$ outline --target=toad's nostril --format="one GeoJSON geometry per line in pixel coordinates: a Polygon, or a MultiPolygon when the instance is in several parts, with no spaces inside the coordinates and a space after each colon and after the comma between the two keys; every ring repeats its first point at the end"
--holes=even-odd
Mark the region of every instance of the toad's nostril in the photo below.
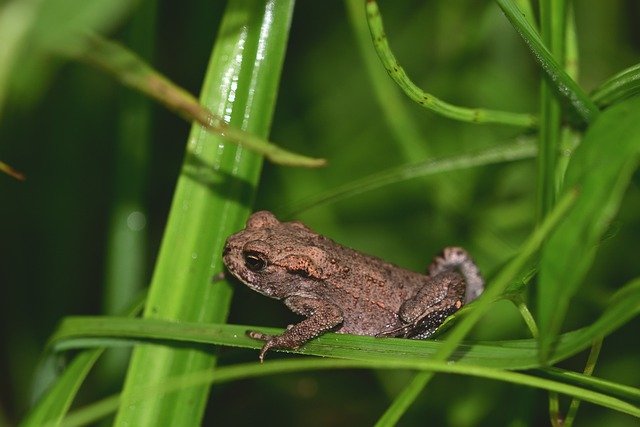
{"type": "Polygon", "coordinates": [[[230,247],[228,245],[224,245],[226,246],[224,247],[222,255],[224,256],[228,254],[230,250],[230,247]]]}

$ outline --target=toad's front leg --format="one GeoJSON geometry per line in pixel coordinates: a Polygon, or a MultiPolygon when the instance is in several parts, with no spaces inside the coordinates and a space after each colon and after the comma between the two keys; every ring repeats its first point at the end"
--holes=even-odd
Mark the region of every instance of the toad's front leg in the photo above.
{"type": "Polygon", "coordinates": [[[316,298],[304,296],[292,296],[285,299],[285,303],[290,309],[296,313],[307,317],[305,320],[289,327],[283,334],[274,336],[265,334],[255,331],[248,331],[247,333],[251,338],[266,341],[260,352],[259,359],[262,362],[267,351],[272,348],[296,349],[308,341],[330,330],[343,322],[343,316],[341,310],[335,305],[316,298]]]}

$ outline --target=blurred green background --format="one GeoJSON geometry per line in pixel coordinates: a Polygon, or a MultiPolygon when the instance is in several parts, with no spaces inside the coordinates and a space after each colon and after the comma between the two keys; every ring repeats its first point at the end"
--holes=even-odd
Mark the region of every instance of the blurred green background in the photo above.
{"type": "MultiPolygon", "coordinates": [[[[0,175],[0,422],[15,423],[28,408],[33,371],[55,323],[68,314],[103,314],[113,298],[105,292],[110,260],[116,257],[139,260],[139,271],[130,286],[143,287],[149,280],[182,158],[189,125],[162,108],[151,105],[148,117],[144,100],[95,69],[51,57],[30,69],[20,70],[0,123],[0,158],[28,175],[25,183],[0,175]],[[123,209],[132,243],[114,251],[118,225],[113,225],[115,209],[123,209]],[[142,136],[124,149],[118,149],[122,126],[134,126],[142,136]]],[[[296,202],[364,176],[412,161],[473,151],[510,142],[521,132],[518,128],[460,123],[430,113],[401,96],[414,128],[393,132],[375,95],[343,2],[299,2],[296,6],[270,140],[295,151],[329,159],[329,167],[319,170],[292,169],[266,163],[255,206],[285,216],[296,202]],[[420,157],[407,155],[398,139],[417,137],[420,157]]],[[[342,243],[417,271],[423,270],[440,248],[451,245],[466,246],[489,277],[515,250],[534,224],[535,163],[528,160],[401,182],[333,204],[317,206],[296,216],[318,231],[342,243]]],[[[525,46],[493,1],[431,1],[379,2],[390,43],[407,72],[419,86],[457,105],[537,113],[540,75],[525,46]]],[[[207,417],[224,425],[248,425],[260,421],[285,425],[368,425],[374,422],[409,377],[405,374],[342,371],[286,375],[214,386],[207,417]]],[[[225,2],[158,2],[154,38],[136,44],[135,29],[153,13],[148,1],[115,25],[111,34],[149,59],[156,69],[197,95],[225,2]]],[[[546,393],[483,380],[439,375],[403,420],[403,425],[424,425],[426,413],[431,425],[548,425],[546,393]]],[[[588,91],[618,71],[638,62],[640,51],[640,4],[635,0],[575,1],[580,57],[580,82],[588,91]]],[[[603,243],[596,264],[570,310],[567,330],[591,323],[612,291],[639,274],[640,176],[636,173],[619,215],[603,243]]],[[[630,385],[640,385],[638,319],[606,339],[595,375],[630,385]]],[[[235,290],[229,322],[283,327],[297,319],[281,305],[238,285],[235,290]]],[[[505,339],[529,336],[515,308],[503,301],[480,323],[475,335],[483,339],[505,339]]],[[[636,425],[632,418],[584,403],[578,416],[578,425],[636,425]]],[[[80,395],[85,403],[117,389],[121,371],[115,370],[91,377],[80,395]]],[[[220,364],[256,360],[255,351],[223,348],[220,364]]],[[[584,354],[563,364],[581,371],[584,354]]]]}

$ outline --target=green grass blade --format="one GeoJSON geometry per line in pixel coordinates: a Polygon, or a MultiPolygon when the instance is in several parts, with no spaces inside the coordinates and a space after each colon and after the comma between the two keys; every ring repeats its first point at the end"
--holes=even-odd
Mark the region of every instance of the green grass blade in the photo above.
{"type": "Polygon", "coordinates": [[[366,4],[367,18],[374,46],[382,63],[390,76],[409,98],[425,108],[443,116],[462,121],[481,124],[496,123],[524,127],[535,127],[537,123],[536,117],[532,115],[476,108],[467,108],[456,106],[439,99],[433,95],[424,91],[412,82],[398,62],[388,43],[379,9],[375,0],[367,0],[366,4]]]}
{"type": "MultiPolygon", "coordinates": [[[[541,223],[554,206],[559,189],[557,175],[561,141],[561,127],[562,113],[559,99],[554,96],[554,88],[548,81],[543,79],[541,83],[540,104],[540,120],[538,168],[537,181],[537,224],[541,223]]],[[[559,64],[566,64],[565,57],[565,39],[567,12],[567,5],[565,0],[540,0],[539,5],[542,41],[549,48],[550,52],[559,64]]],[[[559,398],[557,393],[551,392],[548,397],[549,405],[549,414],[552,425],[556,427],[560,419],[559,398]]]]}
{"type": "Polygon", "coordinates": [[[529,23],[533,28],[537,28],[536,17],[533,10],[532,0],[513,0],[517,6],[522,12],[524,17],[529,23]]]}
{"type": "Polygon", "coordinates": [[[592,92],[592,100],[601,108],[605,108],[632,96],[636,94],[640,93],[640,63],[624,70],[608,79],[592,92]]]}
{"type": "MultiPolygon", "coordinates": [[[[487,368],[450,364],[440,361],[424,360],[413,363],[407,363],[402,361],[376,362],[337,360],[298,359],[293,360],[266,362],[262,364],[252,363],[219,368],[215,372],[207,371],[198,372],[190,375],[171,379],[165,383],[153,388],[137,390],[135,394],[125,398],[121,395],[114,395],[76,411],[64,420],[63,426],[68,427],[84,425],[95,422],[113,412],[118,405],[123,403],[132,404],[152,398],[158,394],[169,393],[186,388],[206,384],[222,383],[235,380],[311,370],[360,369],[420,369],[435,372],[464,375],[501,381],[565,394],[578,397],[586,401],[640,418],[640,407],[613,396],[578,386],[561,382],[524,374],[487,368]]],[[[616,385],[600,379],[599,385],[606,389],[608,385],[616,385]]]]}
{"type": "Polygon", "coordinates": [[[618,383],[612,382],[588,375],[552,367],[548,368],[535,370],[535,372],[545,377],[555,379],[564,383],[576,385],[611,395],[632,402],[640,403],[640,389],[618,383]]]}
{"type": "Polygon", "coordinates": [[[562,97],[566,98],[571,105],[585,123],[591,122],[598,115],[598,108],[579,85],[565,72],[563,68],[543,43],[539,35],[519,9],[513,0],[495,0],[501,9],[532,52],[534,57],[548,77],[548,81],[559,93],[562,97]]]}
{"type": "Polygon", "coordinates": [[[62,420],[68,411],[82,383],[95,363],[105,350],[103,349],[94,349],[92,350],[86,350],[76,356],[66,369],[63,374],[56,382],[54,386],[20,424],[23,427],[38,427],[48,424],[54,426],[59,426],[62,420]]]}
{"type": "MultiPolygon", "coordinates": [[[[81,317],[67,317],[57,330],[50,344],[54,350],[61,351],[105,345],[132,345],[138,342],[153,342],[169,346],[179,344],[190,344],[194,347],[202,347],[201,344],[210,344],[257,349],[261,347],[261,343],[245,336],[247,330],[258,330],[268,333],[282,333],[281,329],[252,326],[215,324],[209,325],[188,322],[174,323],[168,321],[152,319],[130,319],[115,317],[81,317]]],[[[296,350],[276,350],[285,352],[359,360],[415,360],[431,359],[443,345],[442,341],[430,340],[381,339],[370,337],[339,334],[326,334],[296,350]]],[[[459,363],[507,369],[525,369],[539,367],[535,339],[473,343],[462,344],[452,357],[459,363]]],[[[589,345],[588,334],[579,334],[580,343],[574,337],[579,336],[575,332],[562,335],[563,347],[573,352],[563,354],[567,357],[589,345]]]]}
{"type": "MultiPolygon", "coordinates": [[[[68,317],[62,322],[50,340],[49,347],[56,351],[97,346],[113,346],[126,344],[125,339],[134,339],[133,343],[148,340],[169,345],[173,342],[225,345],[259,349],[262,344],[245,336],[245,331],[258,329],[271,334],[282,333],[280,329],[252,326],[196,324],[185,322],[178,323],[154,319],[132,319],[109,317],[68,317]]],[[[311,342],[296,352],[302,354],[335,357],[370,362],[391,363],[395,362],[418,363],[432,359],[443,346],[443,342],[396,339],[378,339],[369,337],[334,334],[326,334],[311,342]]],[[[552,363],[556,363],[574,355],[588,347],[594,339],[608,335],[640,313],[640,278],[623,287],[613,296],[604,313],[597,321],[583,329],[561,335],[552,363]]],[[[537,339],[495,342],[471,343],[459,345],[451,357],[459,365],[507,369],[528,369],[541,366],[538,356],[537,339]]],[[[622,398],[639,400],[638,389],[607,383],[569,372],[552,369],[543,371],[556,378],[565,378],[573,383],[622,398]]]]}
{"type": "Polygon", "coordinates": [[[225,136],[228,140],[258,152],[274,163],[291,166],[318,167],[326,165],[326,160],[312,158],[287,151],[267,141],[248,132],[232,127],[218,114],[213,114],[211,110],[201,105],[195,97],[156,71],[135,54],[119,44],[115,43],[95,35],[88,37],[88,47],[77,58],[105,70],[124,84],[154,99],[187,120],[195,122],[212,132],[225,136]]]}
{"type": "MultiPolygon", "coordinates": [[[[126,338],[137,340],[154,340],[170,345],[172,341],[200,344],[227,345],[259,349],[262,344],[246,337],[244,331],[260,329],[267,333],[281,333],[279,329],[232,325],[211,325],[180,323],[151,319],[134,319],[107,317],[69,317],[63,321],[50,340],[49,348],[59,351],[96,345],[116,345],[126,338]]],[[[396,339],[379,339],[368,337],[333,334],[326,334],[311,342],[296,352],[309,355],[327,356],[351,359],[337,362],[331,368],[339,367],[341,363],[353,363],[359,367],[358,362],[379,363],[387,367],[394,363],[418,364],[433,360],[443,342],[396,339]]],[[[595,338],[608,335],[640,313],[640,278],[625,286],[614,295],[602,316],[587,328],[561,335],[553,363],[563,360],[588,347],[595,338]]],[[[466,366],[507,369],[528,369],[540,366],[537,350],[537,341],[532,339],[460,345],[451,357],[457,363],[453,366],[466,366]]],[[[640,401],[640,390],[571,372],[553,368],[538,371],[542,375],[625,400],[640,401]]],[[[296,360],[287,365],[288,373],[306,369],[321,369],[326,360],[314,359],[317,363],[309,362],[298,365],[296,360]]],[[[264,369],[258,370],[255,375],[259,375],[269,372],[267,366],[278,366],[279,362],[266,362],[264,369]]],[[[253,370],[250,364],[248,370],[243,369],[238,375],[251,376],[253,370]]],[[[225,375],[216,371],[215,379],[225,375]]],[[[107,413],[113,411],[111,402],[107,413]]],[[[224,369],[242,369],[238,366],[224,369]]],[[[40,416],[39,420],[52,419],[40,416]]]]}
{"type": "MultiPolygon", "coordinates": [[[[55,351],[63,351],[80,348],[114,345],[131,345],[137,342],[148,341],[170,345],[174,343],[190,343],[194,346],[209,344],[258,349],[263,345],[258,341],[249,338],[244,334],[248,330],[259,330],[268,334],[280,334],[282,329],[242,325],[208,324],[185,322],[178,323],[157,319],[134,319],[115,317],[72,316],[64,319],[50,339],[48,346],[55,351]]],[[[432,359],[443,346],[443,341],[429,340],[384,339],[361,336],[338,334],[325,334],[295,351],[277,349],[273,350],[301,354],[365,360],[415,360],[432,359]]],[[[587,348],[599,337],[608,335],[628,322],[640,313],[640,278],[625,286],[614,295],[601,317],[589,326],[560,336],[553,363],[566,359],[587,348]]],[[[450,358],[458,363],[506,369],[528,369],[541,366],[539,359],[536,339],[467,343],[458,346],[450,358]]]]}
{"type": "MultiPolygon", "coordinates": [[[[599,356],[603,341],[601,337],[600,339],[595,340],[591,348],[583,373],[585,377],[591,377],[599,356]]],[[[568,427],[572,427],[578,411],[581,401],[574,397],[572,399],[567,412],[566,417],[564,417],[564,426],[568,427]]]]}
{"type": "Polygon", "coordinates": [[[553,344],[561,328],[571,298],[575,294],[593,261],[599,240],[617,211],[631,176],[637,165],[640,149],[640,98],[632,98],[606,110],[588,130],[582,143],[576,150],[567,170],[565,181],[566,192],[577,188],[580,193],[575,207],[548,240],[542,253],[538,289],[537,319],[540,329],[541,361],[547,362],[552,353],[553,344]]]}
{"type": "Polygon", "coordinates": [[[339,187],[303,200],[284,209],[283,217],[293,217],[309,209],[332,203],[389,185],[412,179],[446,172],[493,164],[532,158],[537,154],[537,147],[533,141],[523,138],[514,143],[502,145],[479,151],[447,157],[424,160],[373,174],[363,178],[347,183],[339,187]]]}
{"type": "MultiPolygon", "coordinates": [[[[21,424],[24,427],[37,427],[41,426],[46,422],[50,423],[54,425],[58,425],[67,412],[75,397],[80,387],[91,369],[103,352],[105,348],[99,348],[91,350],[86,350],[77,355],[69,365],[44,394],[40,398],[37,403],[29,412],[21,424]]],[[[125,311],[130,316],[129,319],[137,315],[142,310],[146,297],[146,293],[144,297],[140,297],[134,304],[125,311]]],[[[46,355],[44,364],[48,358],[50,361],[50,355],[46,355]]]]}
{"type": "Polygon", "coordinates": [[[564,45],[564,69],[571,78],[577,81],[579,74],[579,66],[580,62],[578,40],[576,18],[574,5],[570,2],[568,2],[567,7],[566,27],[564,45]]]}
{"type": "MultiPolygon", "coordinates": [[[[232,289],[224,282],[211,283],[211,278],[222,270],[221,254],[226,236],[241,228],[249,212],[262,163],[260,155],[233,144],[226,144],[223,137],[211,134],[198,125],[193,125],[187,146],[187,152],[173,201],[153,277],[144,318],[221,323],[226,319],[232,289]]],[[[216,115],[223,117],[230,126],[263,137],[267,135],[270,127],[294,2],[287,0],[260,2],[235,0],[229,2],[224,14],[201,94],[201,102],[216,115]]],[[[212,367],[215,362],[215,354],[191,349],[174,349],[150,345],[135,348],[124,388],[125,396],[134,389],[164,382],[168,378],[212,367]]],[[[119,408],[115,425],[155,426],[160,425],[199,425],[209,393],[205,386],[182,391],[169,397],[159,397],[134,406],[125,405],[119,408]]]]}
{"type": "MultiPolygon", "coordinates": [[[[559,154],[561,117],[561,105],[554,95],[554,89],[548,81],[542,80],[540,99],[540,113],[539,146],[537,183],[537,224],[541,223],[554,206],[558,190],[556,175],[559,154]]],[[[539,4],[543,40],[550,49],[552,55],[560,64],[564,64],[564,52],[566,9],[566,4],[564,0],[541,0],[539,4]]]]}

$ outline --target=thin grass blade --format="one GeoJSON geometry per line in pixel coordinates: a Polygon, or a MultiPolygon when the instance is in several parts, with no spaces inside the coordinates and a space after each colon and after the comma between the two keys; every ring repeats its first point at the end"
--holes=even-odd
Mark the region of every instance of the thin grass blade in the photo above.
{"type": "MultiPolygon", "coordinates": [[[[69,409],[81,385],[92,368],[105,349],[105,347],[83,351],[74,358],[64,371],[39,399],[37,403],[29,412],[20,425],[24,427],[39,427],[46,423],[58,426],[69,409]]],[[[128,314],[130,319],[139,314],[146,299],[146,294],[142,297],[138,298],[136,302],[124,312],[128,314]]],[[[53,358],[48,348],[45,352],[45,364],[53,358]]]]}
{"type": "MultiPolygon", "coordinates": [[[[216,371],[203,371],[173,379],[156,387],[137,390],[136,394],[126,397],[114,395],[78,410],[64,420],[63,426],[72,427],[92,423],[110,414],[122,403],[134,404],[164,393],[172,393],[185,388],[203,384],[222,383],[235,380],[311,370],[362,369],[418,369],[435,372],[464,375],[501,381],[524,386],[546,390],[578,397],[586,401],[636,417],[640,417],[640,407],[617,397],[578,386],[525,374],[480,367],[465,366],[430,360],[424,360],[413,363],[407,363],[402,361],[372,362],[324,359],[325,360],[311,360],[300,359],[292,360],[245,364],[220,368],[216,371]]],[[[609,385],[614,389],[615,385],[601,379],[599,385],[607,391],[609,385]]]]}
{"type": "Polygon", "coordinates": [[[516,113],[478,108],[468,108],[456,106],[442,100],[433,95],[422,90],[409,78],[391,50],[386,37],[380,12],[376,0],[367,0],[366,5],[367,18],[374,46],[382,63],[390,76],[411,100],[433,112],[449,118],[467,122],[482,124],[495,123],[529,128],[537,126],[537,119],[533,115],[516,113]]]}
{"type": "Polygon", "coordinates": [[[106,71],[126,85],[150,97],[176,113],[186,120],[195,122],[204,128],[214,133],[225,136],[228,140],[246,147],[261,154],[274,163],[291,166],[316,167],[324,166],[327,162],[323,159],[315,159],[287,151],[253,134],[230,126],[221,115],[214,114],[187,91],[177,85],[155,70],[138,56],[123,46],[96,35],[87,36],[87,47],[77,58],[106,71]]]}
{"type": "Polygon", "coordinates": [[[533,140],[521,138],[514,143],[498,146],[474,152],[447,157],[430,159],[409,164],[376,173],[345,184],[339,187],[300,201],[285,208],[282,217],[293,217],[302,212],[321,206],[332,203],[389,185],[412,179],[446,172],[499,163],[508,162],[532,158],[536,156],[537,148],[533,140]]]}

